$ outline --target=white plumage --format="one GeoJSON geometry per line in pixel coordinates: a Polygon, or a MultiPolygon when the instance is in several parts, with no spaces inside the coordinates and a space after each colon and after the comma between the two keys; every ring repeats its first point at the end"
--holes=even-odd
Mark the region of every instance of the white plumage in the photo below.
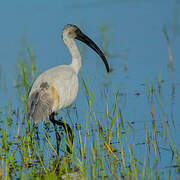
{"type": "Polygon", "coordinates": [[[108,73],[110,71],[109,66],[104,55],[94,42],[85,35],[80,30],[77,26],[68,24],[65,27],[62,32],[62,38],[65,44],[72,56],[72,63],[69,65],[63,65],[57,66],[46,71],[39,76],[34,82],[29,95],[28,102],[28,115],[34,122],[38,122],[41,120],[45,120],[53,113],[60,109],[65,108],[69,106],[73,103],[77,96],[78,90],[78,73],[81,67],[81,57],[79,51],[77,47],[74,39],[80,40],[85,43],[99,54],[105,64],[108,73]]]}

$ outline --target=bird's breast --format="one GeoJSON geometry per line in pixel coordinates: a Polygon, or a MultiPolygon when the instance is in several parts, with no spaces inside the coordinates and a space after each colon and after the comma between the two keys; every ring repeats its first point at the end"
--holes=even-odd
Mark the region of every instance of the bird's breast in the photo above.
{"type": "Polygon", "coordinates": [[[77,76],[73,76],[71,79],[63,81],[59,81],[56,83],[56,87],[52,88],[52,99],[54,98],[56,112],[59,109],[65,108],[70,106],[75,100],[77,96],[78,92],[78,80],[77,76]]]}

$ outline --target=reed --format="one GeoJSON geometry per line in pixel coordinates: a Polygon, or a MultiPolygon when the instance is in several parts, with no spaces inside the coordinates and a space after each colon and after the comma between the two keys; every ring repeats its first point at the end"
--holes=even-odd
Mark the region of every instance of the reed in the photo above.
{"type": "Polygon", "coordinates": [[[57,116],[67,122],[72,122],[71,125],[75,137],[74,143],[70,143],[62,129],[57,130],[61,132],[62,142],[60,148],[61,152],[59,157],[56,151],[56,145],[54,136],[53,127],[48,121],[44,124],[34,125],[27,117],[27,97],[33,81],[40,72],[36,66],[35,57],[33,49],[25,46],[21,54],[18,58],[16,70],[15,88],[17,91],[18,103],[13,105],[10,97],[9,100],[7,110],[0,116],[1,120],[0,141],[0,175],[1,179],[10,179],[14,177],[22,179],[60,179],[104,179],[108,178],[115,179],[161,179],[161,177],[167,177],[171,179],[172,175],[176,170],[177,176],[180,171],[179,154],[171,133],[172,122],[168,118],[168,113],[164,107],[161,77],[159,75],[156,81],[145,81],[144,91],[146,92],[144,101],[149,105],[149,113],[144,120],[143,141],[139,146],[136,141],[137,130],[135,126],[137,122],[132,119],[126,119],[124,112],[119,103],[120,96],[118,91],[110,92],[104,92],[103,97],[106,103],[99,114],[95,105],[96,99],[94,86],[89,80],[85,80],[81,75],[81,80],[87,105],[83,107],[85,113],[80,115],[75,111],[76,118],[80,117],[85,121],[85,125],[79,125],[75,126],[74,117],[71,119],[72,108],[60,112],[57,116]],[[163,166],[164,155],[169,156],[169,166],[163,166]],[[67,152],[67,146],[69,147],[72,153],[67,152]]]}

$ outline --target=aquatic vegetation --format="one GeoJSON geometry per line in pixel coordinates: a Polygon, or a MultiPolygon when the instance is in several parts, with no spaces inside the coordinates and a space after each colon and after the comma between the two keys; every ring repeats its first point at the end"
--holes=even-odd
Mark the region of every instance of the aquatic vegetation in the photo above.
{"type": "MultiPolygon", "coordinates": [[[[176,125],[169,117],[169,107],[171,110],[171,104],[167,108],[163,94],[163,81],[160,73],[156,80],[147,80],[143,86],[144,94],[144,101],[148,107],[148,113],[143,114],[140,120],[131,119],[127,119],[125,111],[127,107],[122,107],[119,101],[122,95],[118,90],[110,91],[103,91],[102,101],[103,101],[100,114],[95,104],[96,99],[94,86],[89,80],[85,80],[81,74],[81,82],[84,92],[86,106],[82,107],[74,106],[57,114],[57,118],[62,118],[63,121],[70,122],[75,137],[73,145],[69,142],[62,128],[58,127],[58,131],[61,132],[62,142],[60,146],[60,156],[56,151],[56,146],[53,126],[48,121],[44,124],[35,124],[27,119],[27,97],[33,81],[39,72],[35,62],[35,57],[33,49],[26,45],[23,45],[23,49],[18,58],[14,83],[17,91],[17,104],[14,104],[9,96],[8,108],[0,116],[0,176],[3,179],[9,179],[13,177],[35,179],[56,179],[60,178],[65,179],[77,178],[102,179],[108,178],[117,179],[121,178],[128,179],[159,179],[162,177],[170,178],[176,175],[180,172],[179,154],[175,142],[171,133],[176,125]],[[78,108],[83,108],[84,114],[78,114],[78,108]],[[67,145],[70,149],[71,153],[67,150],[67,145]],[[82,121],[75,121],[82,118],[82,121]],[[166,157],[168,156],[168,163],[166,157]]],[[[135,112],[140,107],[136,103],[135,112]]]]}

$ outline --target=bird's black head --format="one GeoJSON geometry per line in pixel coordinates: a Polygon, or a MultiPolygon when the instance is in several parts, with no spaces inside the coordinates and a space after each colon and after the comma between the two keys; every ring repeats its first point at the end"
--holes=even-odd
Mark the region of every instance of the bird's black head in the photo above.
{"type": "Polygon", "coordinates": [[[104,63],[106,68],[107,72],[111,72],[111,71],[109,67],[108,63],[104,54],[96,44],[87,36],[83,33],[82,32],[76,25],[68,24],[64,27],[62,34],[62,37],[64,41],[68,41],[68,39],[76,39],[86,44],[91,48],[100,56],[104,63]]]}

